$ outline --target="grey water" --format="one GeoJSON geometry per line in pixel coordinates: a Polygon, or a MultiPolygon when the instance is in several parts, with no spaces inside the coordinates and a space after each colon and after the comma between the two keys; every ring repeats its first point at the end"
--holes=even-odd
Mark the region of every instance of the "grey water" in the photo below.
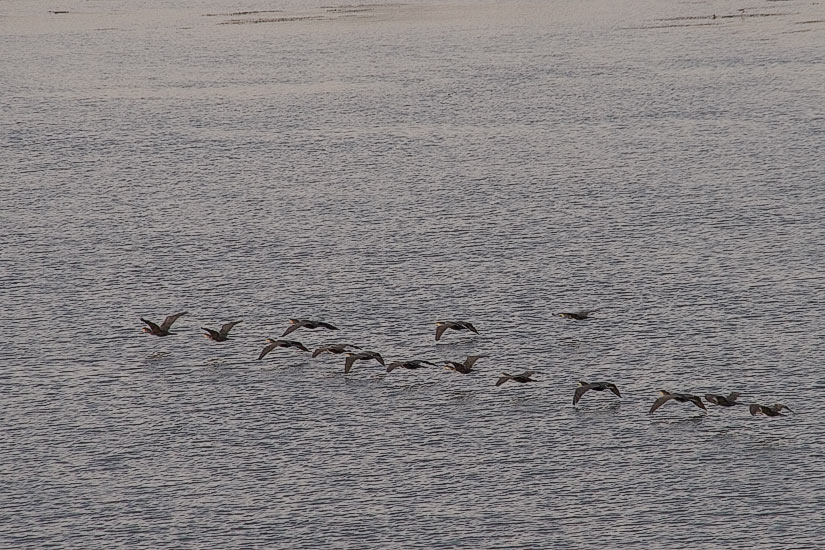
{"type": "Polygon", "coordinates": [[[720,548],[816,548],[825,546],[825,404],[825,8],[820,1],[419,1],[364,3],[293,0],[115,0],[9,1],[0,3],[0,471],[0,546],[6,548],[720,548]],[[279,337],[291,317],[325,320],[341,330],[296,331],[291,336],[310,347],[346,341],[381,353],[387,359],[463,360],[467,354],[489,354],[469,376],[437,368],[387,373],[376,363],[360,362],[345,376],[342,357],[277,349],[257,362],[266,337],[279,337]],[[660,388],[698,394],[740,392],[742,403],[789,404],[794,414],[751,417],[746,406],[726,408],[670,403],[648,415],[660,388]],[[571,398],[578,381],[615,381],[624,397],[589,391],[574,409],[571,398]],[[434,321],[445,319],[470,320],[480,335],[450,332],[436,345],[434,321]],[[140,316],[157,322],[186,310],[165,339],[141,333],[140,316]],[[240,319],[226,343],[206,341],[200,328],[240,319]],[[539,371],[536,383],[493,385],[501,372],[539,371]],[[601,308],[581,323],[556,316],[556,312],[601,308]]]}

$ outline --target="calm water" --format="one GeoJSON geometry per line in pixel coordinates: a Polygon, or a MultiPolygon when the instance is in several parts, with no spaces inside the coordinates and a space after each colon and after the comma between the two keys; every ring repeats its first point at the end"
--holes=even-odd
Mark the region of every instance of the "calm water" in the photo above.
{"type": "Polygon", "coordinates": [[[825,546],[825,432],[822,427],[825,356],[825,6],[820,2],[521,1],[338,6],[328,1],[6,1],[0,4],[0,302],[5,329],[0,350],[0,547],[453,548],[813,548],[825,546]],[[291,316],[327,320],[342,331],[293,333],[309,347],[345,340],[399,359],[459,360],[471,353],[491,354],[468,376],[439,369],[385,372],[365,362],[344,377],[342,358],[279,350],[256,362],[266,336],[279,336],[291,316]],[[751,417],[745,407],[700,409],[674,403],[647,415],[659,388],[696,393],[740,391],[744,402],[786,403],[797,413],[777,418],[751,417]],[[183,309],[176,336],[161,339],[140,333],[140,316],[156,320],[183,309]],[[592,392],[571,407],[577,380],[603,380],[616,382],[625,398],[592,392]],[[435,346],[434,320],[471,319],[481,335],[448,334],[435,346]],[[202,339],[199,328],[243,318],[223,345],[202,339]],[[500,371],[539,370],[536,384],[493,386],[500,371]],[[565,321],[553,312],[602,307],[586,322],[565,321]]]}

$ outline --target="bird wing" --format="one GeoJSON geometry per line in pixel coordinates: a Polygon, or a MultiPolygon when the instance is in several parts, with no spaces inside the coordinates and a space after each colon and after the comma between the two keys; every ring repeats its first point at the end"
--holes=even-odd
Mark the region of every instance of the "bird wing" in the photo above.
{"type": "Polygon", "coordinates": [[[761,406],[757,404],[751,404],[749,407],[750,414],[753,415],[759,414],[761,411],[761,406]]]}
{"type": "Polygon", "coordinates": [[[345,374],[349,373],[355,361],[359,359],[359,357],[353,355],[346,357],[345,364],[345,374]]]}
{"type": "Polygon", "coordinates": [[[174,322],[181,316],[182,316],[188,313],[184,311],[185,312],[180,312],[166,317],[160,327],[164,331],[168,331],[174,322]]]}
{"type": "Polygon", "coordinates": [[[201,327],[201,329],[209,333],[209,334],[212,338],[213,339],[219,338],[221,336],[220,333],[214,330],[205,327],[201,327]]]}
{"type": "Polygon", "coordinates": [[[258,358],[258,360],[262,359],[265,356],[276,347],[278,347],[278,343],[276,341],[275,343],[271,343],[264,348],[260,354],[258,358]]]}
{"type": "Polygon", "coordinates": [[[435,339],[436,341],[440,340],[440,339],[445,331],[451,327],[447,324],[443,324],[437,326],[435,334],[435,339]]]}
{"type": "Polygon", "coordinates": [[[159,326],[151,321],[148,320],[143,318],[139,319],[144,323],[148,325],[153,332],[158,332],[161,330],[159,326]]]}
{"type": "Polygon", "coordinates": [[[395,361],[397,362],[392,362],[387,366],[386,371],[387,373],[391,372],[397,368],[403,367],[404,366],[402,362],[399,362],[395,361]]]}
{"type": "Polygon", "coordinates": [[[707,410],[705,406],[700,397],[691,395],[687,398],[698,407],[702,409],[707,410]]]}
{"type": "Polygon", "coordinates": [[[290,325],[284,332],[281,336],[282,338],[287,335],[304,325],[303,322],[299,321],[290,325]]]}
{"type": "Polygon", "coordinates": [[[384,360],[380,354],[376,352],[374,352],[372,356],[377,361],[383,366],[385,366],[385,364],[384,360]]]}
{"type": "Polygon", "coordinates": [[[230,330],[237,324],[241,323],[242,322],[240,319],[239,321],[231,322],[222,325],[219,331],[219,332],[222,337],[226,337],[230,330]]]}
{"type": "Polygon", "coordinates": [[[651,414],[669,400],[674,397],[670,394],[668,395],[664,395],[655,400],[648,413],[651,414]]]}
{"type": "Polygon", "coordinates": [[[574,393],[573,402],[575,406],[581,398],[584,393],[590,389],[590,385],[582,385],[578,387],[577,387],[574,393]]]}
{"type": "Polygon", "coordinates": [[[467,322],[463,322],[464,327],[473,332],[477,334],[478,334],[478,331],[477,330],[471,323],[467,322]]]}
{"type": "Polygon", "coordinates": [[[497,381],[494,386],[500,386],[512,378],[511,376],[505,373],[502,373],[502,375],[497,381]]]}
{"type": "Polygon", "coordinates": [[[313,359],[314,358],[323,353],[324,353],[328,352],[330,348],[328,347],[322,347],[315,349],[315,350],[312,354],[313,359]]]}
{"type": "Polygon", "coordinates": [[[328,323],[324,322],[317,322],[316,324],[321,327],[331,330],[339,330],[338,328],[328,323]]]}
{"type": "Polygon", "coordinates": [[[307,352],[311,351],[305,347],[301,342],[297,341],[287,341],[288,348],[289,347],[294,347],[306,352],[307,352]]]}
{"type": "Polygon", "coordinates": [[[487,357],[487,355],[476,355],[472,356],[468,356],[463,364],[467,369],[469,369],[481,358],[487,357]]]}
{"type": "Polygon", "coordinates": [[[611,383],[607,385],[608,389],[609,389],[617,396],[621,398],[622,397],[617,386],[616,385],[611,383]]]}

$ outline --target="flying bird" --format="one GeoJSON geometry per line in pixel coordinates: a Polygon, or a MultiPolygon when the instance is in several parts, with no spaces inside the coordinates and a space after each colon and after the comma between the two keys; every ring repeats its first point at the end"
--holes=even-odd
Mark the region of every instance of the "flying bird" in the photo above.
{"type": "Polygon", "coordinates": [[[670,392],[666,390],[660,390],[661,396],[654,402],[649,411],[649,414],[651,414],[665,403],[672,399],[678,402],[690,402],[703,410],[707,410],[700,397],[689,394],[670,392]]]}
{"type": "Polygon", "coordinates": [[[148,325],[147,327],[142,327],[142,332],[150,333],[156,336],[166,336],[173,334],[169,330],[174,322],[180,317],[187,314],[187,312],[180,312],[166,317],[162,324],[158,325],[144,318],[139,318],[142,322],[148,325]]]}
{"type": "Polygon", "coordinates": [[[387,364],[386,372],[391,372],[398,368],[402,368],[410,370],[425,368],[428,366],[436,366],[435,364],[425,360],[409,360],[407,361],[399,361],[391,362],[388,366],[387,364]]]}
{"type": "Polygon", "coordinates": [[[289,348],[292,347],[308,353],[310,351],[301,342],[297,341],[268,338],[266,340],[269,344],[263,349],[258,358],[259,361],[271,351],[277,347],[289,348]]]}
{"type": "Polygon", "coordinates": [[[588,318],[591,313],[594,313],[600,310],[600,309],[584,310],[573,312],[562,312],[555,314],[564,318],[578,320],[584,320],[588,318]]]}
{"type": "Polygon", "coordinates": [[[511,375],[507,373],[501,373],[502,375],[497,381],[495,385],[500,386],[506,382],[510,380],[521,383],[534,382],[538,381],[533,379],[530,377],[538,371],[534,371],[530,370],[516,375],[511,375]]]}
{"type": "Polygon", "coordinates": [[[435,341],[439,341],[446,330],[451,329],[459,331],[468,330],[474,333],[478,334],[477,330],[470,322],[464,321],[440,321],[436,323],[435,341]]]}
{"type": "Polygon", "coordinates": [[[456,362],[452,361],[444,361],[445,368],[464,374],[468,374],[472,372],[472,368],[476,361],[480,359],[480,358],[489,357],[489,355],[475,355],[471,356],[468,356],[463,363],[456,362]]]}
{"type": "Polygon", "coordinates": [[[573,401],[573,405],[576,405],[583,395],[585,393],[589,390],[600,391],[609,390],[620,398],[622,397],[616,385],[609,382],[599,382],[591,383],[580,381],[579,384],[574,393],[573,401]]]}
{"type": "Polygon", "coordinates": [[[338,328],[328,323],[319,321],[300,319],[289,319],[290,325],[281,336],[281,338],[300,328],[305,328],[311,330],[319,328],[324,328],[330,330],[339,330],[338,328]]]}
{"type": "Polygon", "coordinates": [[[705,394],[704,398],[707,402],[712,403],[716,405],[725,407],[729,407],[742,404],[737,401],[740,393],[736,392],[732,392],[727,396],[715,394],[705,394]]]}
{"type": "Polygon", "coordinates": [[[227,340],[229,331],[236,325],[242,322],[241,320],[237,321],[231,322],[222,325],[218,331],[213,330],[205,327],[200,327],[207,333],[203,336],[212,340],[216,342],[222,342],[227,340]]]}
{"type": "Polygon", "coordinates": [[[770,406],[766,406],[757,404],[751,404],[749,408],[751,415],[761,414],[772,417],[778,416],[782,416],[780,410],[786,409],[791,412],[793,412],[790,408],[785,405],[778,403],[770,406]]]}
{"type": "Polygon", "coordinates": [[[383,366],[386,366],[380,353],[369,351],[356,352],[358,353],[348,352],[346,353],[345,368],[345,374],[349,373],[355,361],[362,360],[368,360],[372,359],[375,360],[383,366]]]}
{"type": "Polygon", "coordinates": [[[334,344],[317,348],[316,348],[312,355],[313,358],[325,353],[336,354],[341,354],[350,351],[348,348],[361,349],[359,346],[348,344],[334,344]]]}

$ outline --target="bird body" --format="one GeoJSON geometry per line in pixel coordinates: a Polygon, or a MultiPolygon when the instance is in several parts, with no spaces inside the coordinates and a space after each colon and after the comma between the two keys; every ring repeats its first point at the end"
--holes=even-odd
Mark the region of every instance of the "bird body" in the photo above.
{"type": "Polygon", "coordinates": [[[476,361],[481,358],[490,357],[487,355],[475,355],[471,356],[468,356],[463,363],[452,361],[444,361],[445,368],[464,374],[468,374],[472,372],[472,368],[476,361]]]}
{"type": "Polygon", "coordinates": [[[308,353],[310,351],[301,342],[297,341],[278,339],[267,338],[266,340],[269,344],[263,349],[258,358],[259,361],[271,351],[277,347],[289,348],[292,347],[308,353]]]}
{"type": "Polygon", "coordinates": [[[345,374],[349,373],[355,361],[362,360],[368,360],[372,359],[375,360],[383,366],[386,366],[380,353],[369,351],[356,352],[358,353],[350,352],[346,352],[345,369],[345,374]]]}
{"type": "Polygon", "coordinates": [[[362,349],[358,346],[347,344],[333,344],[326,346],[316,348],[312,355],[313,358],[325,353],[336,354],[340,354],[348,352],[350,350],[347,348],[362,349]]]}
{"type": "Polygon", "coordinates": [[[590,390],[599,391],[609,390],[620,398],[622,397],[616,385],[609,382],[599,382],[591,383],[580,381],[579,384],[574,393],[573,401],[573,405],[576,405],[583,395],[586,392],[590,390]]]}
{"type": "Polygon", "coordinates": [[[502,375],[497,381],[495,385],[500,386],[506,382],[511,380],[515,382],[523,383],[532,382],[538,381],[531,378],[531,376],[537,372],[531,370],[515,375],[511,375],[507,373],[501,373],[502,375]]]}
{"type": "Polygon", "coordinates": [[[474,333],[478,334],[477,330],[470,322],[464,321],[440,321],[436,323],[435,341],[439,341],[446,330],[451,329],[459,331],[468,330],[474,333]]]}
{"type": "Polygon", "coordinates": [[[340,330],[327,322],[302,319],[289,319],[290,325],[281,336],[281,338],[300,328],[304,328],[312,330],[319,328],[324,328],[330,330],[340,330]]]}
{"type": "Polygon", "coordinates": [[[757,404],[751,404],[749,408],[751,415],[761,414],[772,417],[778,416],[782,415],[780,411],[786,409],[791,412],[794,412],[788,407],[780,403],[775,404],[770,406],[766,406],[757,404]]]}
{"type": "Polygon", "coordinates": [[[171,326],[179,317],[187,314],[186,311],[167,316],[161,325],[158,325],[146,319],[140,317],[140,320],[149,326],[142,328],[142,332],[150,333],[156,336],[167,336],[171,334],[170,330],[171,326]]]}
{"type": "Polygon", "coordinates": [[[406,361],[399,361],[391,362],[388,366],[387,364],[386,372],[391,372],[398,368],[402,368],[410,370],[425,368],[428,366],[435,366],[435,364],[428,361],[422,360],[410,360],[406,361]]]}
{"type": "Polygon", "coordinates": [[[660,390],[661,396],[654,402],[649,411],[649,414],[651,414],[669,400],[674,400],[678,402],[689,402],[706,411],[706,408],[700,397],[690,394],[670,392],[666,390],[660,390]]]}
{"type": "Polygon", "coordinates": [[[599,309],[595,309],[591,310],[583,310],[575,312],[562,312],[555,314],[564,318],[576,320],[583,320],[588,318],[590,314],[599,311],[599,309]]]}
{"type": "Polygon", "coordinates": [[[240,321],[236,321],[223,324],[218,331],[213,330],[205,327],[200,327],[207,333],[203,336],[214,341],[218,342],[222,342],[227,340],[229,331],[236,325],[243,321],[238,320],[240,321]]]}
{"type": "Polygon", "coordinates": [[[737,392],[732,392],[727,396],[715,394],[705,394],[704,398],[707,402],[712,403],[719,406],[729,407],[741,404],[737,400],[740,394],[737,392]]]}

